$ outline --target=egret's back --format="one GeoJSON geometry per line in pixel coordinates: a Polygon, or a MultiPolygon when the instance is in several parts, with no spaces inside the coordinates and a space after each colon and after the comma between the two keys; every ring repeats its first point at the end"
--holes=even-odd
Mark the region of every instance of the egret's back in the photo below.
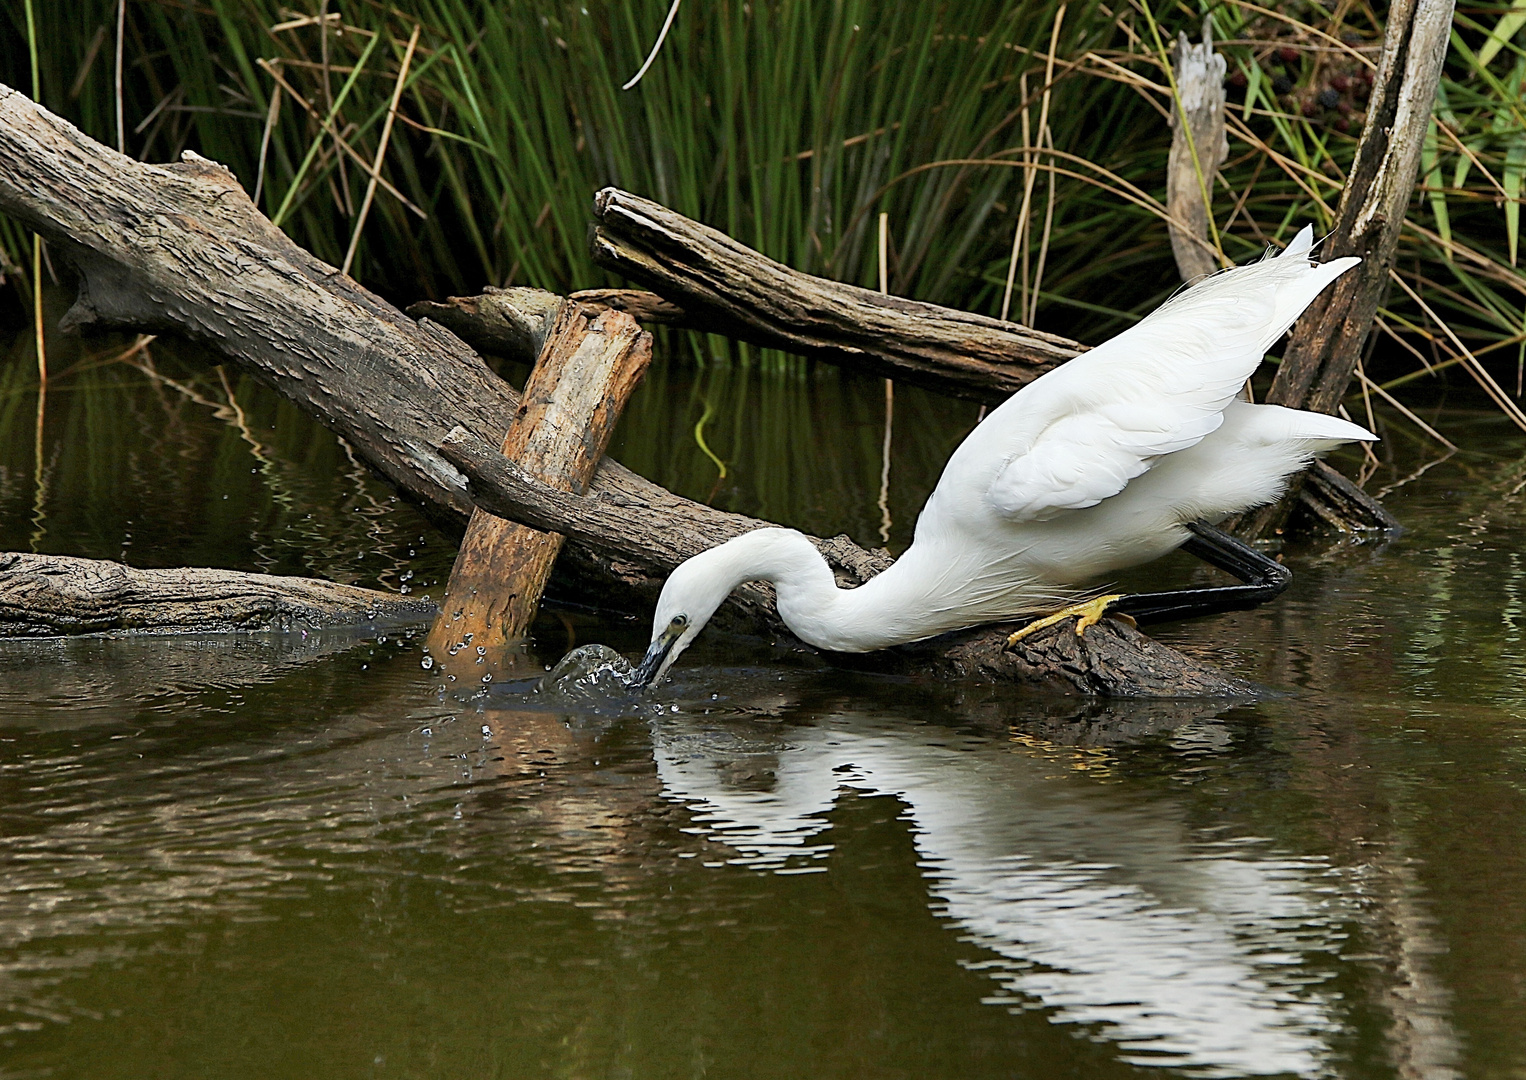
{"type": "Polygon", "coordinates": [[[953,454],[918,524],[917,540],[951,529],[967,543],[971,536],[1010,537],[1012,528],[1092,507],[1116,495],[1161,460],[1195,446],[1221,428],[1226,410],[1267,352],[1323,288],[1360,260],[1345,258],[1318,265],[1308,258],[1313,232],[1306,228],[1282,254],[1215,274],[1182,291],[1134,327],[1040,377],[990,414],[953,454]]]}

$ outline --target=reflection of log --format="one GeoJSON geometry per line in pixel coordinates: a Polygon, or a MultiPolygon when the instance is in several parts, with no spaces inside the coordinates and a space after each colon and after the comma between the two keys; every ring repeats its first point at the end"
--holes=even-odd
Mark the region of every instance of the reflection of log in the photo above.
{"type": "MultiPolygon", "coordinates": [[[[563,490],[583,492],[598,465],[621,411],[651,359],[652,340],[631,315],[563,300],[503,443],[503,452],[537,479],[563,490]]],[[[490,515],[475,509],[453,567],[441,613],[429,637],[429,649],[440,656],[454,655],[456,644],[471,641],[476,649],[487,648],[496,664],[503,646],[524,636],[531,626],[563,538],[490,515]]]]}
{"type": "Polygon", "coordinates": [[[434,613],[432,602],[317,580],[195,568],[143,570],[108,561],[10,552],[0,554],[0,637],[37,637],[121,631],[184,633],[234,631],[296,631],[382,620],[420,620],[434,613]]]}
{"type": "MultiPolygon", "coordinates": [[[[263,380],[335,431],[400,491],[445,516],[464,517],[473,502],[461,473],[436,449],[454,424],[484,448],[483,462],[508,467],[498,448],[518,399],[458,338],[429,322],[417,323],[300,248],[261,215],[228,170],[198,157],[167,167],[140,163],[105,148],[9,88],[0,87],[0,210],[42,233],[80,274],[80,296],[64,321],[70,326],[173,330],[202,343],[263,380]]],[[[575,515],[554,519],[514,513],[522,523],[567,534],[572,541],[560,560],[584,595],[596,594],[603,604],[649,612],[659,575],[682,558],[761,522],[687,501],[605,459],[584,498],[532,484],[531,489],[574,506],[620,512],[609,532],[561,527],[575,515]],[[639,508],[653,531],[647,536],[632,515],[639,508]]],[[[1235,693],[1243,688],[1236,681],[1122,630],[1105,664],[1086,669],[1091,653],[1057,651],[1047,667],[1004,654],[1004,633],[989,629],[931,649],[944,657],[924,665],[943,678],[1045,676],[1056,685],[1096,692],[1176,694],[1235,693]]],[[[1032,357],[1048,363],[1069,354],[1040,334],[1027,336],[986,318],[945,319],[938,348],[952,348],[961,325],[972,343],[1005,349],[1025,339],[1032,357]]],[[[870,322],[876,333],[907,327],[913,350],[928,342],[907,314],[925,307],[854,289],[842,296],[879,312],[870,322]]],[[[726,609],[731,625],[766,634],[780,630],[765,589],[741,589],[726,609]]],[[[821,544],[831,563],[850,584],[885,566],[881,558],[841,538],[821,544]]]]}
{"type": "MultiPolygon", "coordinates": [[[[1364,261],[1317,297],[1296,324],[1267,399],[1276,404],[1334,413],[1346,393],[1388,283],[1406,210],[1410,201],[1450,35],[1454,0],[1398,0],[1389,7],[1383,51],[1355,161],[1338,205],[1334,231],[1321,247],[1324,258],[1359,255],[1364,261]]],[[[1393,522],[1369,496],[1361,495],[1355,506],[1330,506],[1327,521],[1343,515],[1349,528],[1388,528],[1393,522]]],[[[1237,531],[1252,537],[1281,529],[1296,500],[1286,497],[1282,502],[1247,515],[1237,531]]]]}
{"type": "Polygon", "coordinates": [[[648,287],[684,310],[685,324],[981,401],[998,402],[1045,371],[1085,349],[1073,341],[988,317],[888,295],[800,273],[779,264],[718,231],[691,220],[656,203],[611,187],[597,195],[594,209],[599,222],[592,242],[594,261],[648,287]]]}

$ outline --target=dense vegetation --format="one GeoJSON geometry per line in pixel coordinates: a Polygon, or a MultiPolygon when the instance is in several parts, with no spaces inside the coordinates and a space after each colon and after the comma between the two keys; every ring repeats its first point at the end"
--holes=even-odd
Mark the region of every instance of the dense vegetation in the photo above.
{"type": "MultiPolygon", "coordinates": [[[[649,72],[632,91],[619,88],[640,66],[669,10],[668,0],[399,0],[129,0],[122,31],[121,141],[130,155],[162,162],[190,147],[233,168],[272,218],[324,259],[343,265],[357,231],[352,273],[399,300],[519,282],[560,289],[603,282],[584,252],[590,194],[610,182],[653,197],[804,270],[871,285],[877,278],[876,219],[888,214],[892,291],[1011,317],[1091,340],[1115,330],[1177,286],[1162,216],[1170,95],[1163,50],[1180,29],[1197,35],[1208,17],[1230,65],[1230,156],[1213,184],[1216,235],[1229,259],[1246,260],[1308,220],[1327,228],[1359,133],[1384,12],[1362,0],[1179,3],[1156,9],[1091,0],[969,0],[937,4],[888,4],[863,0],[689,0],[649,72]],[[368,164],[380,156],[382,185],[367,208],[368,164]],[[379,155],[395,90],[398,116],[379,155]]],[[[1526,171],[1526,52],[1514,39],[1526,15],[1519,3],[1462,9],[1400,260],[1401,279],[1382,315],[1380,376],[1392,383],[1447,370],[1467,347],[1519,395],[1526,279],[1517,268],[1521,177],[1526,171]]],[[[117,0],[33,3],[41,100],[108,144],[118,142],[117,0]]],[[[0,79],[30,88],[26,0],[2,0],[12,31],[0,36],[0,79]]],[[[11,223],[2,223],[14,281],[27,290],[30,240],[11,223]]]]}

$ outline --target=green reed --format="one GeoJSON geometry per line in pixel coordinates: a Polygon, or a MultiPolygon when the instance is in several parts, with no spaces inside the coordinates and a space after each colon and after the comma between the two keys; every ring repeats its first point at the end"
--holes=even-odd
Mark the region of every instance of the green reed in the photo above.
{"type": "MultiPolygon", "coordinates": [[[[377,197],[362,230],[354,275],[399,300],[514,283],[563,290],[613,282],[586,255],[590,195],[613,183],[664,202],[800,269],[871,286],[877,281],[876,217],[889,214],[891,291],[1014,318],[1093,341],[1126,325],[1177,286],[1161,210],[1172,101],[1143,8],[1081,0],[963,0],[959,3],[888,4],[866,0],[689,0],[650,71],[633,91],[619,88],[640,66],[668,10],[668,0],[553,2],[457,0],[132,0],[127,10],[122,91],[129,154],[167,161],[189,147],[229,165],[298,241],[337,265],[349,245],[408,36],[421,28],[377,197]]],[[[1526,156],[1521,89],[1526,72],[1517,7],[1498,2],[1463,7],[1400,255],[1401,279],[1384,308],[1373,377],[1398,382],[1478,358],[1516,395],[1526,333],[1526,278],[1519,270],[1519,197],[1526,156]]],[[[1212,179],[1213,218],[1227,256],[1241,262],[1309,222],[1328,229],[1360,133],[1365,69],[1377,58],[1382,11],[1365,5],[1195,0],[1151,9],[1165,36],[1213,20],[1230,72],[1230,158],[1212,179]]],[[[43,102],[106,142],[115,142],[115,0],[78,0],[39,8],[43,102]]],[[[17,84],[26,61],[13,36],[0,35],[0,78],[17,84]]],[[[16,261],[21,233],[0,222],[0,243],[16,261]]],[[[23,0],[3,0],[0,7],[18,27],[23,0]]],[[[689,339],[700,353],[746,351],[689,339]]]]}

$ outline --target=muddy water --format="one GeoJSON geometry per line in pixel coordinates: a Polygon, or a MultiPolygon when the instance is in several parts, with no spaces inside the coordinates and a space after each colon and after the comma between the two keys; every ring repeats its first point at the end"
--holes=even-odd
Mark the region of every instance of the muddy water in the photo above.
{"type": "MultiPolygon", "coordinates": [[[[1465,449],[1447,460],[1393,429],[1370,489],[1411,479],[1388,497],[1410,531],[1390,542],[1293,547],[1294,591],[1267,609],[1174,628],[1162,635],[1283,692],[1258,704],[1106,703],[846,676],[792,651],[715,634],[690,651],[672,684],[643,704],[571,703],[528,692],[531,671],[594,639],[636,651],[640,624],[563,605],[543,614],[522,680],[464,700],[422,666],[416,633],[26,642],[0,647],[0,1077],[1063,1077],[1160,1076],[1519,1077],[1526,1074],[1526,579],[1522,566],[1526,443],[1488,416],[1454,409],[1437,420],[1465,449]]],[[[154,345],[155,377],[81,353],[48,394],[39,449],[28,365],[15,355],[0,379],[0,545],[169,565],[201,563],[437,591],[451,542],[374,482],[334,440],[250,384],[222,378],[154,345]]],[[[882,399],[879,381],[672,365],[656,367],[617,439],[622,460],[688,493],[823,531],[879,542],[882,399]]],[[[905,544],[915,509],[973,411],[908,390],[898,395],[888,506],[891,544],[905,544]]],[[[1199,573],[1180,559],[1151,581],[1199,573]]]]}

